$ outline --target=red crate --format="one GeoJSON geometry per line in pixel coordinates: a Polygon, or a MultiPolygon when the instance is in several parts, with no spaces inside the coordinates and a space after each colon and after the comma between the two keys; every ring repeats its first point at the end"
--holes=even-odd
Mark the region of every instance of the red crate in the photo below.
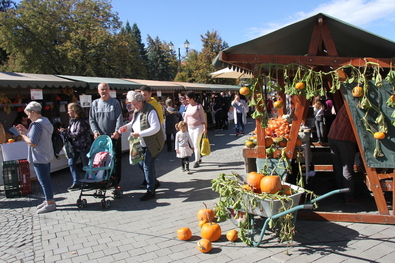
{"type": "Polygon", "coordinates": [[[32,193],[32,189],[30,175],[30,171],[29,164],[27,160],[18,160],[19,164],[18,168],[20,189],[21,195],[24,196],[28,195],[32,193]]]}

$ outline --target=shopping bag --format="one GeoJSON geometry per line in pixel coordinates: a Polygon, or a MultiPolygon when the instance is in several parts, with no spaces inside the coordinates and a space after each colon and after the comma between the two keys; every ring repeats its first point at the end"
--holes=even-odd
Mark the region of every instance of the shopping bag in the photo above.
{"type": "Polygon", "coordinates": [[[204,133],[203,136],[201,146],[201,154],[202,156],[206,156],[210,155],[211,151],[210,144],[209,140],[207,136],[207,133],[204,133]]]}
{"type": "Polygon", "coordinates": [[[129,159],[130,163],[130,164],[134,165],[138,163],[144,159],[143,152],[143,150],[139,139],[134,137],[130,135],[129,137],[130,153],[129,159]]]}
{"type": "Polygon", "coordinates": [[[62,148],[66,158],[69,159],[75,158],[74,157],[74,149],[72,144],[70,140],[65,136],[64,141],[63,148],[62,148]]]}

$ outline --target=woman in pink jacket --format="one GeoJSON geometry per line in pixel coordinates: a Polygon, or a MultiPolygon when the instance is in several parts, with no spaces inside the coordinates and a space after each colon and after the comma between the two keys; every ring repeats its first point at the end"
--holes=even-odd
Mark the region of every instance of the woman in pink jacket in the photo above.
{"type": "Polygon", "coordinates": [[[201,161],[200,148],[200,144],[203,133],[207,133],[207,128],[205,119],[204,110],[201,104],[197,103],[196,100],[195,94],[193,91],[189,91],[186,95],[186,100],[188,104],[186,107],[186,110],[183,117],[188,126],[188,132],[193,142],[194,153],[195,157],[195,161],[194,168],[198,168],[201,161]]]}

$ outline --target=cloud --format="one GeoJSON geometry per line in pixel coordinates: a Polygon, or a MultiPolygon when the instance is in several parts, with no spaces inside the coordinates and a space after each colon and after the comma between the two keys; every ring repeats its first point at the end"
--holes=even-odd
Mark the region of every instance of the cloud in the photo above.
{"type": "Polygon", "coordinates": [[[254,38],[264,35],[301,20],[305,18],[310,17],[318,13],[323,13],[358,27],[368,30],[373,29],[376,27],[383,27],[387,26],[395,21],[395,0],[334,0],[327,3],[321,4],[312,10],[308,12],[299,11],[292,14],[287,18],[282,21],[266,23],[260,28],[255,27],[248,30],[247,37],[254,38]]]}

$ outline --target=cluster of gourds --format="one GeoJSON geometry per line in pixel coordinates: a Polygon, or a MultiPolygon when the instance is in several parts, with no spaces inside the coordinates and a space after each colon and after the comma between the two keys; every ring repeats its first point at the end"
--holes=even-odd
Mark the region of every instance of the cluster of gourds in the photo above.
{"type": "MultiPolygon", "coordinates": [[[[277,175],[266,175],[256,172],[249,172],[245,180],[236,174],[229,175],[220,174],[218,178],[212,180],[212,189],[219,194],[219,199],[217,205],[216,215],[218,220],[221,221],[228,219],[230,216],[227,208],[231,208],[235,211],[248,211],[250,207],[254,208],[258,207],[258,203],[264,200],[281,200],[283,212],[288,209],[293,205],[292,199],[289,197],[294,193],[292,189],[289,185],[282,185],[281,178],[277,175]],[[250,198],[244,198],[247,194],[250,198]]],[[[286,215],[283,219],[276,222],[271,222],[271,228],[278,227],[280,241],[292,241],[294,233],[293,222],[293,213],[286,215]]],[[[251,245],[251,240],[248,236],[247,230],[251,227],[248,220],[240,220],[238,227],[240,228],[239,237],[244,243],[251,245]]],[[[243,212],[234,214],[236,220],[243,212]]]]}
{"type": "MultiPolygon", "coordinates": [[[[207,253],[211,251],[212,247],[212,242],[219,240],[222,234],[221,228],[219,224],[214,222],[215,218],[215,214],[213,210],[208,208],[206,204],[204,203],[205,208],[199,210],[197,214],[198,225],[201,229],[201,239],[197,243],[197,249],[203,253],[207,253]]],[[[192,231],[187,227],[183,227],[177,230],[177,237],[181,240],[187,241],[187,240],[191,239],[192,235],[192,231]]],[[[233,242],[237,240],[238,236],[238,231],[233,229],[227,232],[226,236],[227,240],[233,242]]]]}

